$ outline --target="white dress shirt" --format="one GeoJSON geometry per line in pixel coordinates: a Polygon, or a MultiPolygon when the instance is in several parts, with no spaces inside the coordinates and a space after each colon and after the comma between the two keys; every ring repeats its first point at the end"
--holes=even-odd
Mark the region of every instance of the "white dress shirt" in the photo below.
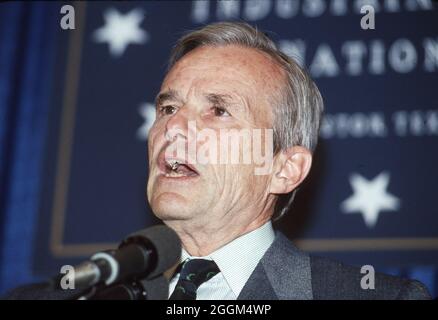
{"type": "MultiPolygon", "coordinates": [[[[209,280],[200,285],[197,291],[197,300],[236,300],[247,281],[264,254],[274,241],[275,235],[271,221],[267,221],[264,225],[253,231],[243,235],[218,249],[209,255],[204,257],[198,257],[190,256],[183,248],[181,258],[181,262],[192,259],[202,259],[213,260],[219,268],[220,272],[209,280]]],[[[178,272],[171,280],[169,286],[169,297],[175,288],[180,275],[178,272]]]]}

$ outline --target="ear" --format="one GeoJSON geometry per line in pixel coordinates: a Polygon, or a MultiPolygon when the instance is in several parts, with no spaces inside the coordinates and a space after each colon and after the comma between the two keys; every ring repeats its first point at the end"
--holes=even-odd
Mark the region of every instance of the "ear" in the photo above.
{"type": "Polygon", "coordinates": [[[283,151],[276,155],[275,163],[270,185],[270,193],[275,194],[285,194],[291,192],[299,186],[307,176],[310,170],[312,162],[312,154],[307,148],[300,146],[295,146],[283,151]]]}

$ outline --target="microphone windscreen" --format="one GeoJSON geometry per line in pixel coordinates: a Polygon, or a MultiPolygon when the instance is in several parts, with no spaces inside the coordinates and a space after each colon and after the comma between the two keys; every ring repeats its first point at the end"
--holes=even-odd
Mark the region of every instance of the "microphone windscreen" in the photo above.
{"type": "Polygon", "coordinates": [[[156,265],[147,278],[150,279],[165,272],[179,262],[181,254],[181,243],[178,236],[174,230],[164,225],[157,225],[134,233],[128,236],[125,241],[128,241],[133,238],[142,238],[151,243],[155,250],[157,257],[156,265]]]}

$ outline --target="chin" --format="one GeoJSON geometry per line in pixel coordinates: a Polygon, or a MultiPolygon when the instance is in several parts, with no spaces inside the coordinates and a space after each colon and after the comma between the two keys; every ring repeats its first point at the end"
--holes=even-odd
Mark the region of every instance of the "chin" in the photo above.
{"type": "Polygon", "coordinates": [[[194,209],[188,199],[182,195],[171,192],[166,192],[159,195],[153,199],[151,203],[151,207],[153,212],[159,219],[164,220],[174,220],[185,219],[189,218],[193,215],[194,209]]]}

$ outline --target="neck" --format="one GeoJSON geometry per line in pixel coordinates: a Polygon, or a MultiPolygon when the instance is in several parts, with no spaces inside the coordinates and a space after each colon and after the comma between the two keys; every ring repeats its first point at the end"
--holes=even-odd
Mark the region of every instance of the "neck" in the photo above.
{"type": "Polygon", "coordinates": [[[245,234],[257,229],[266,223],[270,218],[272,214],[262,214],[249,223],[244,224],[233,220],[226,224],[220,226],[216,225],[202,225],[202,226],[191,220],[181,221],[164,221],[168,226],[175,230],[181,240],[182,246],[190,255],[200,257],[208,255],[237,238],[245,234]]]}

